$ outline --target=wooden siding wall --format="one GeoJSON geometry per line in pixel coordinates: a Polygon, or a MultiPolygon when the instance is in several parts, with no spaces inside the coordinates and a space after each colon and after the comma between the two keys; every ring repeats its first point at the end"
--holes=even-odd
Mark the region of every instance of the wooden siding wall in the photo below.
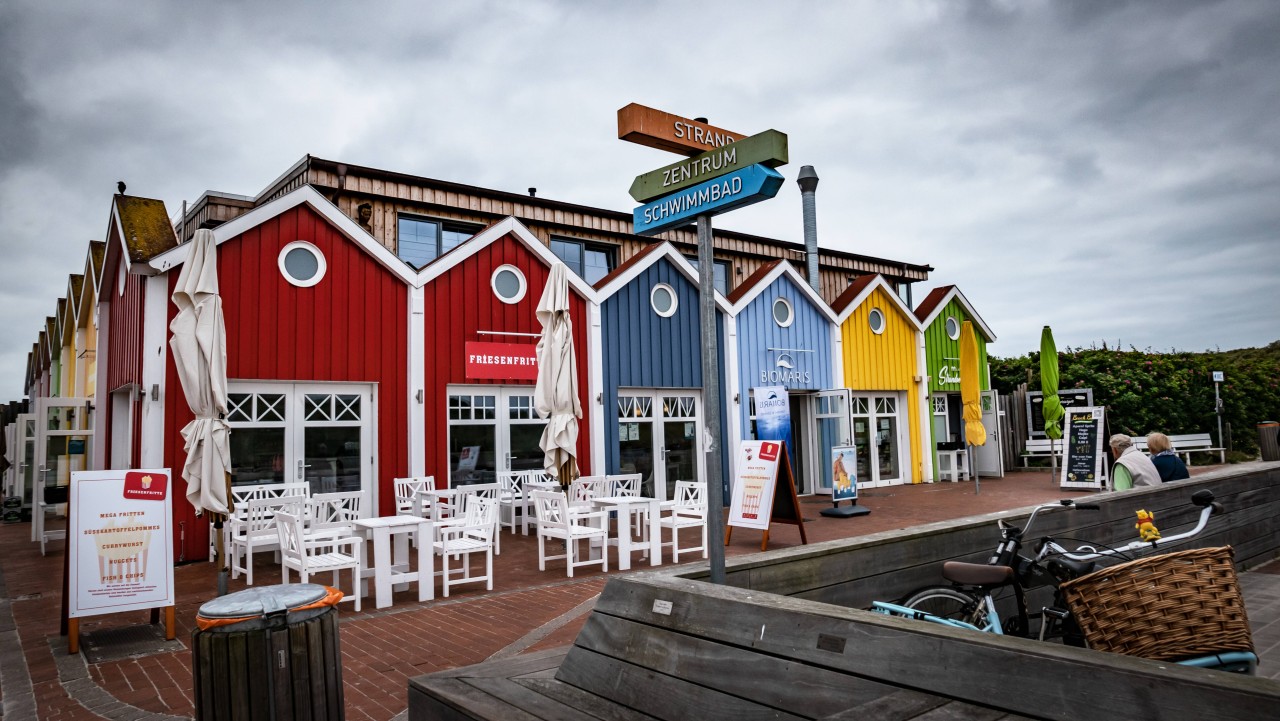
{"type": "MultiPolygon", "coordinates": [[[[123,295],[117,293],[117,279],[118,267],[112,266],[110,275],[104,279],[103,300],[107,302],[110,319],[109,323],[107,385],[104,391],[108,393],[128,384],[142,384],[142,350],[143,310],[145,299],[145,279],[135,274],[128,274],[123,295]]],[[[117,254],[116,261],[121,262],[117,254]]],[[[109,417],[108,413],[101,417],[109,417]]]]}
{"type": "MultiPolygon", "coordinates": [[[[407,399],[408,319],[408,287],[306,205],[289,210],[218,246],[219,279],[227,334],[227,373],[230,380],[262,380],[296,382],[324,381],[376,384],[374,407],[374,448],[365,449],[376,457],[378,513],[394,513],[393,478],[408,475],[407,399]],[[328,265],[324,278],[315,287],[299,288],[287,282],[278,269],[278,254],[285,245],[296,240],[310,241],[324,254],[328,265]]],[[[181,467],[182,441],[179,430],[192,419],[171,358],[167,368],[165,463],[173,468],[181,467]]],[[[186,523],[186,559],[206,557],[208,523],[198,522],[189,503],[175,503],[175,520],[186,523]]],[[[175,287],[179,269],[169,273],[170,292],[175,287]]],[[[169,322],[177,309],[168,303],[169,322]]]]}
{"type": "Polygon", "coordinates": [[[899,306],[880,288],[876,288],[849,316],[841,326],[843,362],[846,386],[855,391],[904,391],[907,408],[906,421],[908,425],[912,474],[911,483],[922,482],[922,447],[919,386],[913,379],[917,372],[917,332],[909,320],[903,316],[899,306]],[[868,318],[873,308],[879,308],[885,318],[885,329],[880,335],[871,331],[868,318]]]}
{"type": "MultiPolygon", "coordinates": [[[[619,388],[670,388],[703,389],[698,288],[665,259],[661,259],[602,304],[601,315],[603,345],[601,349],[605,451],[605,466],[608,473],[621,473],[617,403],[619,388]],[[677,301],[676,313],[668,319],[658,316],[651,307],[650,294],[653,287],[664,282],[675,290],[677,301]]],[[[724,418],[725,406],[724,343],[717,345],[721,395],[719,400],[724,418]]],[[[723,314],[717,313],[717,335],[723,339],[723,314]]],[[[722,457],[722,469],[727,478],[728,465],[722,457]]],[[[703,404],[713,402],[711,398],[703,398],[703,404]]],[[[723,455],[725,443],[718,442],[723,455]]]]}
{"type": "Polygon", "coordinates": [[[789,276],[783,275],[778,278],[737,315],[737,344],[739,356],[739,387],[734,391],[740,394],[739,413],[744,437],[749,429],[750,419],[749,393],[752,388],[763,385],[784,385],[790,390],[821,390],[836,387],[832,363],[833,326],[829,320],[792,281],[789,276]],[[761,371],[775,370],[777,354],[767,348],[806,349],[814,352],[791,352],[796,371],[810,371],[809,383],[796,382],[776,383],[761,381],[761,371]],[[774,321],[772,313],[773,304],[781,296],[790,301],[795,317],[791,326],[783,328],[774,321]]]}
{"type": "MultiPolygon", "coordinates": [[[[536,317],[536,308],[546,284],[550,269],[517,239],[507,236],[490,243],[424,287],[425,359],[425,409],[426,474],[441,480],[449,478],[447,386],[451,384],[468,385],[527,385],[529,392],[533,391],[533,382],[484,381],[466,378],[465,346],[466,342],[537,343],[535,338],[516,336],[480,336],[477,331],[516,333],[541,333],[541,326],[536,317]],[[498,301],[491,288],[491,277],[494,270],[505,263],[517,267],[526,278],[526,295],[514,305],[498,301]]],[[[588,323],[586,302],[571,290],[571,309],[581,402],[584,416],[581,420],[578,446],[580,471],[585,475],[590,473],[589,438],[591,432],[588,416],[590,405],[596,400],[589,396],[588,323]]]]}
{"type": "MultiPolygon", "coordinates": [[[[926,356],[927,371],[930,377],[929,386],[932,392],[960,392],[960,383],[944,384],[939,381],[939,369],[945,364],[954,365],[958,372],[959,364],[959,341],[948,337],[946,331],[946,319],[953,316],[959,324],[972,319],[958,301],[953,298],[925,330],[926,356]]],[[[979,352],[980,386],[982,390],[989,390],[987,343],[976,323],[974,328],[979,352]]]]}

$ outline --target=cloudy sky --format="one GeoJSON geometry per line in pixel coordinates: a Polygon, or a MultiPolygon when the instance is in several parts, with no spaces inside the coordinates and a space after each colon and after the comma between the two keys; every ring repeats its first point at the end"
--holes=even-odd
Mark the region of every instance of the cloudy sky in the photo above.
{"type": "Polygon", "coordinates": [[[674,156],[616,139],[616,110],[632,101],[748,134],[774,128],[789,134],[792,164],[781,169],[789,181],[776,199],[717,218],[717,226],[800,242],[801,202],[793,180],[801,165],[814,164],[821,179],[816,203],[821,246],[935,266],[917,301],[934,285],[957,283],[998,335],[997,355],[1019,355],[1037,347],[1041,325],[1051,324],[1060,347],[1099,344],[1186,350],[1258,346],[1279,339],[1280,259],[1280,3],[1244,2],[767,2],[457,2],[207,3],[7,0],[0,10],[0,402],[19,398],[27,354],[71,275],[82,270],[89,239],[103,239],[116,180],[126,180],[130,194],[163,199],[172,213],[207,189],[254,195],[305,154],[514,192],[536,185],[542,197],[618,210],[634,206],[626,192],[634,175],[671,163],[674,156]]]}

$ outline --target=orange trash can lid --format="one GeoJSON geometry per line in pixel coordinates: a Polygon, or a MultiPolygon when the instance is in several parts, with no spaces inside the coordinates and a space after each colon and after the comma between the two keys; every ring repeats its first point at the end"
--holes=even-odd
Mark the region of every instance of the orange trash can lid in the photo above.
{"type": "Polygon", "coordinates": [[[211,600],[201,606],[196,617],[197,628],[202,631],[224,628],[237,631],[268,627],[281,622],[296,622],[318,615],[338,603],[344,594],[336,588],[314,584],[281,584],[269,586],[250,588],[211,600]]]}

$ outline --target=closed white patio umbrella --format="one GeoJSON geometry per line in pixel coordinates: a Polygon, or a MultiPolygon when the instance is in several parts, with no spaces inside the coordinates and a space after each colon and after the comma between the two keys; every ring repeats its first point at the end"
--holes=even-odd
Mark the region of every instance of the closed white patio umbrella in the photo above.
{"type": "Polygon", "coordinates": [[[565,487],[577,476],[576,448],[582,411],[579,399],[576,356],[573,338],[567,265],[556,263],[551,270],[536,312],[543,329],[537,348],[538,373],[535,389],[535,410],[547,423],[540,441],[540,447],[544,453],[544,469],[546,473],[557,476],[565,487]]]}
{"type": "MultiPolygon", "coordinates": [[[[197,515],[210,514],[214,521],[219,564],[226,562],[221,529],[223,520],[233,510],[229,489],[229,427],[223,418],[227,410],[226,342],[222,302],[219,293],[215,237],[209,229],[196,230],[188,256],[179,275],[171,300],[179,310],[170,325],[171,335],[170,343],[178,376],[188,404],[195,418],[181,430],[186,456],[181,473],[187,484],[187,499],[196,509],[197,515]]],[[[219,594],[225,589],[224,567],[219,575],[219,594]]]]}

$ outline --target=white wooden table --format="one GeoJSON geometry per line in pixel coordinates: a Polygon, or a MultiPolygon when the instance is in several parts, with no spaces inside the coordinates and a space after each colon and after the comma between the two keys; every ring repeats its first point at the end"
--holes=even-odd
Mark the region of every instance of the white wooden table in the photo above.
{"type": "Polygon", "coordinates": [[[420,602],[434,599],[434,555],[432,547],[432,521],[415,516],[400,515],[354,520],[354,525],[372,539],[373,553],[372,569],[366,564],[366,575],[372,574],[374,581],[375,607],[380,609],[391,605],[394,585],[418,582],[420,602]],[[409,571],[409,535],[418,534],[417,561],[417,571],[409,571]]]}
{"type": "Polygon", "coordinates": [[[939,480],[947,480],[953,482],[970,479],[967,464],[967,452],[963,450],[937,450],[939,462],[939,480]]]}
{"type": "MultiPolygon", "coordinates": [[[[619,561],[618,566],[619,570],[629,570],[631,563],[631,553],[637,545],[633,543],[631,527],[631,511],[642,507],[647,509],[648,532],[647,551],[651,566],[658,566],[661,562],[660,500],[656,498],[637,496],[610,496],[592,498],[594,507],[617,511],[617,539],[619,561]]],[[[644,541],[637,547],[645,548],[644,541]]]]}

